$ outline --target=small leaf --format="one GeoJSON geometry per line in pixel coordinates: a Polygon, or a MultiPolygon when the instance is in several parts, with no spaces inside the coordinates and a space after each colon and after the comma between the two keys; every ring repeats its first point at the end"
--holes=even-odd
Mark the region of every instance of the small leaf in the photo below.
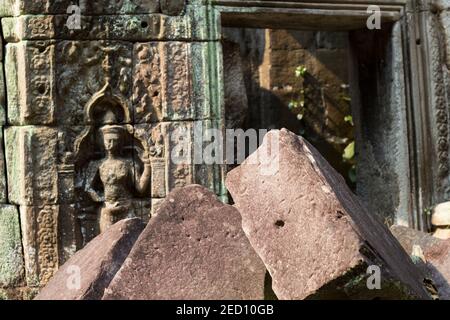
{"type": "Polygon", "coordinates": [[[355,153],[355,143],[353,140],[345,149],[343,155],[343,159],[349,161],[347,160],[351,160],[354,157],[355,153]]]}
{"type": "Polygon", "coordinates": [[[348,115],[344,117],[344,121],[349,123],[353,126],[354,126],[353,119],[351,115],[348,115]]]}
{"type": "Polygon", "coordinates": [[[304,77],[306,75],[307,71],[306,67],[302,65],[302,66],[297,67],[295,71],[295,76],[298,77],[304,77]]]}
{"type": "Polygon", "coordinates": [[[297,116],[297,118],[300,122],[302,120],[304,116],[303,113],[299,113],[297,116]]]}

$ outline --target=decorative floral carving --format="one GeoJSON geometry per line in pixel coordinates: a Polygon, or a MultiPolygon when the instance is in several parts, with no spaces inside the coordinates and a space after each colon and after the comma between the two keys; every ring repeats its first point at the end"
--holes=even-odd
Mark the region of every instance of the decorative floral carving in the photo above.
{"type": "Polygon", "coordinates": [[[38,214],[37,218],[38,228],[37,236],[38,246],[38,261],[40,272],[40,284],[45,284],[49,281],[56,271],[58,267],[57,240],[56,228],[57,224],[53,210],[44,207],[38,214]]]}
{"type": "Polygon", "coordinates": [[[448,107],[446,97],[445,81],[443,73],[443,68],[445,68],[445,61],[441,58],[443,57],[441,44],[443,39],[442,27],[439,20],[436,16],[431,15],[429,22],[430,51],[431,63],[432,93],[432,104],[435,110],[435,115],[437,132],[436,147],[438,166],[438,175],[439,179],[438,184],[438,190],[442,191],[448,189],[449,159],[449,153],[448,130],[449,123],[448,118],[448,107]]]}
{"type": "Polygon", "coordinates": [[[32,38],[33,37],[49,37],[49,33],[51,33],[52,25],[52,17],[50,16],[45,18],[41,17],[38,17],[29,19],[28,23],[28,27],[31,33],[32,38]]]}

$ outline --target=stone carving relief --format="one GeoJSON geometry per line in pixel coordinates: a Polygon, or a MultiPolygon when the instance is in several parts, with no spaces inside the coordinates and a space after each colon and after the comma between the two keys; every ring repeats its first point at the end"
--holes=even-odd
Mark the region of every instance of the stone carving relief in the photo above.
{"type": "Polygon", "coordinates": [[[113,0],[115,1],[107,0],[98,0],[94,1],[86,0],[81,0],[80,5],[84,10],[90,14],[96,14],[119,13],[126,13],[130,12],[137,13],[158,13],[160,10],[159,0],[113,0]]]}
{"type": "Polygon", "coordinates": [[[38,258],[40,271],[40,281],[43,283],[47,283],[56,271],[58,267],[58,254],[56,249],[57,247],[57,236],[54,226],[58,224],[54,216],[54,211],[44,208],[37,214],[37,222],[39,226],[38,234],[37,234],[39,246],[39,254],[38,258]]]}
{"type": "Polygon", "coordinates": [[[135,120],[137,123],[146,122],[151,122],[167,120],[185,120],[195,118],[195,109],[192,105],[192,66],[189,59],[190,51],[190,44],[181,42],[154,42],[150,43],[141,43],[134,46],[134,54],[136,63],[134,72],[133,91],[133,102],[135,113],[135,120]]]}
{"type": "Polygon", "coordinates": [[[59,68],[57,74],[57,98],[60,108],[58,111],[58,118],[61,123],[85,123],[83,111],[84,107],[92,96],[101,90],[105,83],[104,79],[108,76],[111,88],[123,95],[125,99],[129,99],[131,83],[132,58],[131,55],[131,44],[120,42],[98,41],[86,42],[88,41],[61,41],[57,46],[58,65],[65,65],[65,68],[59,68]],[[104,67],[106,62],[107,68],[104,67]]]}
{"type": "Polygon", "coordinates": [[[445,74],[448,70],[446,66],[445,51],[445,46],[441,46],[445,41],[441,21],[431,13],[429,23],[430,58],[432,57],[431,65],[430,69],[432,73],[431,89],[433,93],[432,98],[432,104],[435,111],[435,119],[437,134],[436,149],[438,166],[437,179],[438,180],[436,184],[440,194],[448,197],[450,193],[450,189],[448,179],[448,174],[450,169],[448,152],[449,153],[448,129],[449,125],[448,102],[445,74]]]}
{"type": "Polygon", "coordinates": [[[133,158],[127,158],[122,155],[122,147],[125,141],[124,136],[128,133],[125,127],[117,125],[106,125],[100,128],[106,156],[99,161],[94,161],[89,164],[85,184],[85,190],[90,196],[94,202],[103,204],[100,212],[99,223],[100,232],[104,232],[109,227],[116,222],[122,219],[135,216],[132,200],[134,192],[141,195],[145,192],[149,185],[151,174],[151,169],[150,160],[147,153],[143,161],[144,168],[142,174],[137,173],[133,158]],[[95,184],[98,179],[103,192],[96,191],[95,184]]]}

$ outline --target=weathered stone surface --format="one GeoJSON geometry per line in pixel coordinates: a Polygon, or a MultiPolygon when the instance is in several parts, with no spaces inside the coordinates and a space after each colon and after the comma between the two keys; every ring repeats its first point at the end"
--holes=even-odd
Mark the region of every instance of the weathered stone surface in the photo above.
{"type": "Polygon", "coordinates": [[[29,287],[37,287],[44,286],[51,278],[57,270],[59,264],[58,241],[58,219],[59,207],[54,205],[48,205],[44,206],[20,206],[20,216],[24,257],[25,262],[26,282],[29,287]]]}
{"type": "MultiPolygon", "coordinates": [[[[106,83],[110,83],[112,91],[117,100],[124,104],[120,114],[116,114],[117,124],[130,123],[134,120],[129,102],[131,98],[132,74],[132,43],[113,41],[60,41],[55,44],[55,50],[57,66],[55,76],[56,88],[57,114],[58,124],[72,125],[91,124],[100,124],[103,119],[96,114],[89,118],[87,107],[94,95],[103,89],[106,83]]],[[[102,109],[102,105],[92,106],[102,109]]],[[[103,105],[108,104],[103,101],[103,105]]]]}
{"type": "Polygon", "coordinates": [[[19,213],[16,206],[8,205],[0,205],[0,287],[11,287],[23,284],[24,276],[24,261],[22,251],[21,235],[20,230],[19,213]]]}
{"type": "Polygon", "coordinates": [[[399,241],[407,253],[409,253],[418,266],[422,268],[427,277],[431,279],[438,291],[439,298],[449,300],[450,298],[450,240],[442,240],[434,237],[429,234],[406,227],[395,225],[390,229],[393,234],[399,241]],[[414,255],[414,251],[417,246],[419,247],[423,254],[425,261],[414,255]]]}
{"type": "Polygon", "coordinates": [[[40,124],[46,125],[54,123],[55,111],[55,51],[54,44],[49,41],[32,41],[6,45],[6,59],[5,68],[8,99],[8,122],[13,125],[40,124]]]}
{"type": "Polygon", "coordinates": [[[86,247],[79,251],[63,265],[45,287],[44,287],[36,298],[36,300],[97,300],[102,297],[105,289],[110,283],[128,255],[136,240],[145,226],[140,219],[135,218],[123,220],[110,227],[107,231],[103,233],[91,241],[86,247]],[[76,275],[80,276],[77,289],[76,275]]]}
{"type": "MultiPolygon", "coordinates": [[[[99,0],[95,1],[83,0],[79,0],[79,14],[95,14],[99,15],[104,14],[144,13],[152,13],[159,12],[159,0],[125,0],[119,1],[99,0]]],[[[69,10],[74,1],[68,0],[42,0],[38,1],[18,0],[3,0],[0,4],[0,16],[17,16],[25,14],[58,14],[73,13],[73,10],[69,10]]]]}
{"type": "Polygon", "coordinates": [[[225,100],[225,111],[226,127],[230,129],[241,128],[248,110],[248,102],[243,72],[242,59],[240,55],[240,48],[238,44],[230,41],[224,41],[223,44],[224,87],[225,93],[224,92],[225,100]]]}
{"type": "Polygon", "coordinates": [[[75,204],[60,204],[57,217],[58,219],[57,224],[58,244],[57,242],[59,266],[63,264],[74,255],[77,250],[81,248],[82,239],[81,238],[78,211],[75,204]]]}
{"type": "Polygon", "coordinates": [[[164,142],[166,146],[166,153],[169,157],[166,157],[166,168],[167,172],[166,179],[166,192],[168,193],[174,189],[179,188],[194,183],[193,160],[193,132],[194,122],[168,122],[163,127],[163,131],[164,142]]]}
{"type": "MultiPolygon", "coordinates": [[[[3,64],[4,63],[0,63],[0,112],[0,125],[1,125],[5,124],[6,120],[6,116],[5,111],[7,107],[6,104],[6,83],[4,75],[4,68],[3,64]]],[[[0,50],[1,52],[4,49],[0,50]]],[[[0,45],[2,45],[1,41],[0,45]]],[[[1,62],[1,58],[0,61],[1,62]]]]}
{"type": "Polygon", "coordinates": [[[133,84],[133,110],[136,123],[164,121],[219,119],[221,115],[216,106],[210,99],[210,90],[208,84],[214,83],[207,66],[210,52],[208,48],[214,44],[196,43],[190,43],[175,41],[161,42],[140,43],[135,45],[133,54],[135,62],[133,84]]]}
{"type": "Polygon", "coordinates": [[[9,127],[5,131],[6,158],[9,200],[12,203],[21,205],[48,204],[56,204],[58,197],[58,188],[57,157],[58,135],[57,129],[51,127],[25,126],[23,127],[9,127]]]}
{"type": "Polygon", "coordinates": [[[66,26],[70,15],[23,15],[19,17],[10,17],[1,19],[5,39],[9,42],[17,42],[23,40],[61,39],[68,40],[101,40],[105,39],[135,41],[168,40],[219,40],[220,34],[208,32],[207,25],[209,9],[203,6],[187,6],[185,15],[173,16],[158,14],[133,14],[111,15],[81,15],[80,29],[70,29],[66,26]]]}
{"type": "MultiPolygon", "coordinates": [[[[3,144],[4,143],[0,144],[0,203],[7,203],[7,191],[6,176],[5,155],[3,148],[3,144]]],[[[3,140],[3,131],[1,126],[0,129],[0,140],[3,140]]]]}
{"type": "Polygon", "coordinates": [[[240,166],[228,174],[226,184],[243,218],[243,228],[255,249],[261,257],[273,278],[273,288],[279,299],[330,298],[367,298],[371,297],[398,298],[404,288],[410,295],[425,299],[431,298],[422,285],[423,276],[387,228],[365,209],[348,188],[342,178],[309,143],[285,129],[280,131],[272,131],[267,134],[261,147],[240,166]],[[383,290],[369,290],[366,286],[366,269],[371,265],[380,266],[383,290]]]}
{"type": "Polygon", "coordinates": [[[353,72],[359,72],[359,90],[353,90],[352,101],[361,101],[352,105],[353,120],[355,124],[356,140],[355,149],[359,163],[363,163],[363,166],[357,166],[357,174],[358,180],[356,192],[363,202],[373,214],[383,217],[387,225],[398,224],[407,225],[411,218],[409,214],[411,205],[411,169],[407,159],[411,156],[408,149],[407,102],[404,93],[406,87],[404,69],[405,58],[402,48],[403,37],[401,24],[396,23],[393,27],[384,49],[380,51],[376,44],[386,38],[387,34],[367,32],[352,32],[351,41],[355,47],[353,52],[361,65],[353,72]],[[385,60],[385,64],[376,63],[381,60],[385,60]],[[374,90],[380,94],[373,95],[374,90]]]}
{"type": "Polygon", "coordinates": [[[192,96],[193,86],[192,71],[193,67],[189,57],[191,48],[191,44],[184,42],[152,42],[154,43],[138,44],[134,47],[135,60],[139,62],[135,66],[135,72],[133,88],[134,92],[135,114],[137,122],[145,122],[150,121],[195,119],[195,109],[192,104],[192,96]]]}
{"type": "Polygon", "coordinates": [[[105,292],[104,299],[262,299],[264,295],[264,285],[265,269],[261,261],[252,248],[241,228],[241,219],[237,210],[218,201],[215,195],[201,186],[193,185],[173,191],[161,206],[157,215],[149,223],[139,238],[125,262],[105,292]]]}
{"type": "Polygon", "coordinates": [[[186,0],[160,0],[161,9],[162,13],[169,15],[180,15],[183,11],[185,7],[185,4],[186,0]]]}
{"type": "Polygon", "coordinates": [[[18,287],[14,288],[0,288],[0,300],[32,300],[38,293],[38,289],[36,288],[21,287],[17,288],[18,287]]]}

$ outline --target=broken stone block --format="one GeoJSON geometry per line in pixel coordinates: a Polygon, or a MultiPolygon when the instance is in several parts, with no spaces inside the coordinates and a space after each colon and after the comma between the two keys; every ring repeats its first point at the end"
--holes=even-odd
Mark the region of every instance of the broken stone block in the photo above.
{"type": "Polygon", "coordinates": [[[63,265],[45,287],[44,287],[36,298],[36,300],[99,300],[103,295],[105,289],[109,284],[129,253],[139,235],[145,227],[141,220],[137,218],[122,220],[112,226],[105,232],[95,238],[63,265]]]}
{"type": "Polygon", "coordinates": [[[437,238],[444,239],[442,240],[450,239],[450,228],[449,230],[450,222],[450,202],[445,202],[439,204],[433,208],[432,212],[431,223],[435,230],[433,236],[437,238]]]}
{"type": "Polygon", "coordinates": [[[393,225],[390,229],[394,236],[396,237],[407,253],[411,255],[414,262],[421,268],[437,289],[439,298],[449,300],[450,296],[450,240],[444,240],[434,237],[429,234],[406,227],[397,225],[393,225]]]}
{"type": "Polygon", "coordinates": [[[308,142],[285,129],[271,131],[267,134],[261,147],[239,166],[228,174],[226,184],[243,219],[243,228],[251,243],[265,264],[273,279],[273,289],[279,299],[334,298],[393,298],[412,297],[431,299],[422,282],[424,277],[386,227],[363,207],[360,201],[347,187],[344,180],[308,142]],[[369,290],[370,275],[374,275],[377,268],[382,290],[369,290]]]}
{"type": "Polygon", "coordinates": [[[24,262],[22,250],[21,235],[20,229],[19,214],[17,207],[12,205],[0,205],[0,287],[11,287],[23,284],[24,276],[24,262]]]}
{"type": "Polygon", "coordinates": [[[106,291],[102,299],[264,299],[265,267],[252,248],[241,227],[241,219],[237,210],[231,206],[221,203],[212,192],[198,185],[192,185],[172,191],[161,205],[156,217],[152,218],[134,246],[130,254],[106,291]]]}
{"type": "Polygon", "coordinates": [[[24,126],[22,127],[10,127],[5,130],[5,137],[8,191],[9,195],[9,201],[14,204],[23,205],[56,204],[58,199],[58,180],[57,161],[58,133],[56,128],[48,127],[42,127],[24,126]]]}

